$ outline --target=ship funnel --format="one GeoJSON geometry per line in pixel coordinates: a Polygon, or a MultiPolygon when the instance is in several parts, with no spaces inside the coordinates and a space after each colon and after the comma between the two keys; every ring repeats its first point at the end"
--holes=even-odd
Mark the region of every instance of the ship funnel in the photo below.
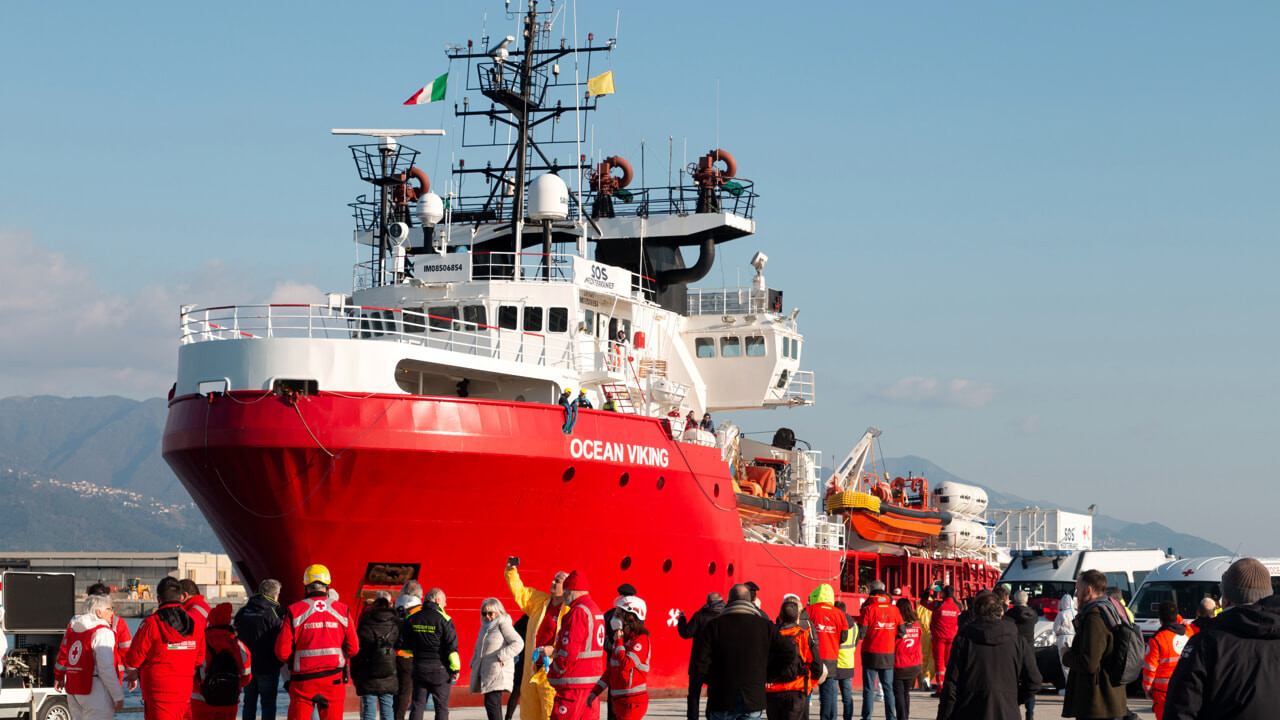
{"type": "Polygon", "coordinates": [[[416,215],[420,224],[425,227],[434,227],[444,218],[444,206],[441,197],[435,193],[427,192],[419,200],[416,207],[416,215]]]}
{"type": "Polygon", "coordinates": [[[567,219],[569,212],[569,195],[567,186],[563,179],[556,175],[548,173],[538,176],[529,184],[528,193],[528,216],[535,221],[549,220],[554,221],[567,219]]]}

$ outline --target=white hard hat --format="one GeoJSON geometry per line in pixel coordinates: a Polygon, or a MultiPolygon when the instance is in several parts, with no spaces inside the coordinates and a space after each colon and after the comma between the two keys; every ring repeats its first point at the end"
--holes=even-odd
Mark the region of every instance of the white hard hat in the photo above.
{"type": "Polygon", "coordinates": [[[647,606],[644,600],[636,596],[620,596],[614,601],[615,608],[635,614],[642,622],[645,620],[647,612],[647,606]]]}

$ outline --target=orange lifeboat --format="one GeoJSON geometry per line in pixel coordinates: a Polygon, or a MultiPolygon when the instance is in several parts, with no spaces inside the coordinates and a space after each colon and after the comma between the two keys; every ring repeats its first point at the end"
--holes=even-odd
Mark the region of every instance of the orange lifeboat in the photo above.
{"type": "Polygon", "coordinates": [[[944,526],[951,521],[951,513],[928,508],[927,481],[922,478],[907,480],[898,477],[892,484],[881,481],[869,483],[871,492],[851,491],[835,492],[829,495],[826,502],[828,512],[844,514],[847,525],[861,537],[870,541],[909,545],[919,545],[940,534],[944,526]],[[918,508],[892,503],[889,499],[905,498],[905,487],[909,484],[921,504],[918,508]]]}

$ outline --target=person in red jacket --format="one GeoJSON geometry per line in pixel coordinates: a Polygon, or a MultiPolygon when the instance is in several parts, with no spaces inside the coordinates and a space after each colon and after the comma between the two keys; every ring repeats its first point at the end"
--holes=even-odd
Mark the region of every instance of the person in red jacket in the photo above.
{"type": "Polygon", "coordinates": [[[915,611],[909,598],[901,597],[896,604],[903,621],[898,627],[896,640],[893,685],[893,693],[896,704],[896,715],[899,720],[907,720],[910,716],[910,698],[909,691],[920,673],[923,663],[922,631],[915,611]]]}
{"type": "Polygon", "coordinates": [[[931,639],[935,666],[934,671],[935,685],[940,689],[945,679],[945,672],[952,644],[958,632],[958,620],[962,609],[954,598],[955,591],[953,586],[948,585],[942,589],[942,600],[932,604],[930,608],[932,612],[931,625],[931,639]]]}
{"type": "Polygon", "coordinates": [[[179,581],[182,597],[182,606],[200,626],[207,627],[211,608],[204,597],[200,592],[199,587],[193,580],[188,578],[179,581]]]}
{"type": "Polygon", "coordinates": [[[838,690],[837,670],[839,650],[848,633],[848,623],[845,613],[834,607],[834,593],[830,584],[822,583],[811,592],[807,612],[815,634],[818,646],[818,655],[826,669],[825,680],[819,685],[820,711],[820,720],[836,720],[837,714],[838,690]]]}
{"type": "Polygon", "coordinates": [[[887,595],[884,583],[877,580],[869,584],[870,596],[863,605],[859,619],[859,637],[862,645],[861,656],[863,667],[863,700],[861,714],[862,720],[870,720],[874,705],[875,684],[878,680],[883,693],[886,720],[895,720],[896,706],[893,694],[893,675],[898,625],[902,624],[902,617],[887,595]]]}
{"type": "MultiPolygon", "coordinates": [[[[125,670],[123,659],[131,644],[132,634],[126,622],[113,612],[110,617],[109,624],[115,640],[115,665],[118,677],[123,681],[125,670]]],[[[67,634],[64,633],[59,649],[59,653],[55,665],[55,681],[58,673],[65,671],[68,659],[67,652],[69,644],[67,634]]],[[[110,589],[104,583],[96,583],[87,587],[86,596],[99,595],[110,598],[110,589]]],[[[66,632],[70,633],[70,622],[66,632]]]]}
{"type": "Polygon", "coordinates": [[[251,660],[248,648],[237,638],[232,623],[232,607],[230,603],[222,603],[210,610],[208,617],[209,624],[205,632],[206,650],[204,663],[197,669],[192,692],[192,717],[196,720],[235,720],[239,703],[239,691],[249,683],[251,678],[251,660]],[[224,662],[216,658],[224,656],[233,663],[237,678],[234,698],[230,694],[230,688],[225,685],[214,691],[226,694],[224,698],[206,697],[203,693],[203,685],[207,680],[213,682],[216,673],[223,669],[224,662]]]}
{"type": "Polygon", "coordinates": [[[1142,678],[1142,687],[1147,697],[1153,701],[1153,712],[1157,720],[1162,720],[1169,681],[1188,641],[1198,630],[1194,625],[1187,625],[1179,614],[1177,605],[1172,601],[1164,601],[1158,606],[1158,611],[1161,627],[1148,643],[1148,649],[1144,659],[1144,668],[1142,678]]]}
{"type": "Polygon", "coordinates": [[[607,689],[610,693],[610,703],[618,720],[642,720],[648,708],[648,698],[646,678],[650,663],[650,634],[643,624],[648,610],[646,604],[639,596],[618,596],[614,603],[616,611],[610,621],[611,648],[609,654],[608,667],[589,695],[587,702],[589,706],[607,689]]]}
{"type": "Polygon", "coordinates": [[[141,680],[145,720],[180,720],[189,714],[192,684],[196,668],[204,661],[205,643],[203,630],[180,605],[181,591],[177,580],[167,576],[158,583],[155,594],[160,605],[155,613],[143,620],[124,659],[127,680],[131,683],[141,680]]]}
{"type": "Polygon", "coordinates": [[[356,627],[345,604],[329,600],[330,573],[324,565],[313,564],[304,571],[305,598],[293,604],[287,609],[282,627],[275,644],[276,655],[289,671],[288,689],[290,701],[287,720],[311,720],[313,709],[318,709],[320,720],[341,720],[345,695],[345,681],[348,659],[356,655],[359,649],[356,627]]]}
{"type": "Polygon", "coordinates": [[[555,691],[552,711],[554,720],[581,720],[587,718],[599,718],[598,708],[590,707],[587,701],[589,693],[605,670],[605,663],[603,613],[590,597],[587,578],[575,569],[564,581],[564,600],[568,605],[553,647],[544,647],[543,652],[553,658],[548,674],[548,681],[555,691]]]}

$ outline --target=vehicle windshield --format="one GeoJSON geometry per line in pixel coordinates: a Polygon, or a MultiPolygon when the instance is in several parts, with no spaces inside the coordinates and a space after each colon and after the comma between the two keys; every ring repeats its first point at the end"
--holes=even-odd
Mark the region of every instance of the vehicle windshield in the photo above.
{"type": "Polygon", "coordinates": [[[1068,594],[1074,595],[1075,589],[1075,582],[1067,582],[1037,581],[1024,580],[1022,581],[1013,581],[1008,583],[1011,587],[1011,594],[1021,590],[1026,591],[1030,600],[1041,599],[1059,601],[1063,595],[1068,594]]]}
{"type": "Polygon", "coordinates": [[[1142,587],[1130,605],[1131,610],[1138,619],[1158,619],[1158,607],[1162,602],[1171,600],[1177,605],[1179,613],[1186,619],[1194,618],[1199,604],[1205,597],[1212,597],[1216,602],[1219,598],[1219,582],[1172,582],[1158,581],[1148,583],[1142,587]]]}

